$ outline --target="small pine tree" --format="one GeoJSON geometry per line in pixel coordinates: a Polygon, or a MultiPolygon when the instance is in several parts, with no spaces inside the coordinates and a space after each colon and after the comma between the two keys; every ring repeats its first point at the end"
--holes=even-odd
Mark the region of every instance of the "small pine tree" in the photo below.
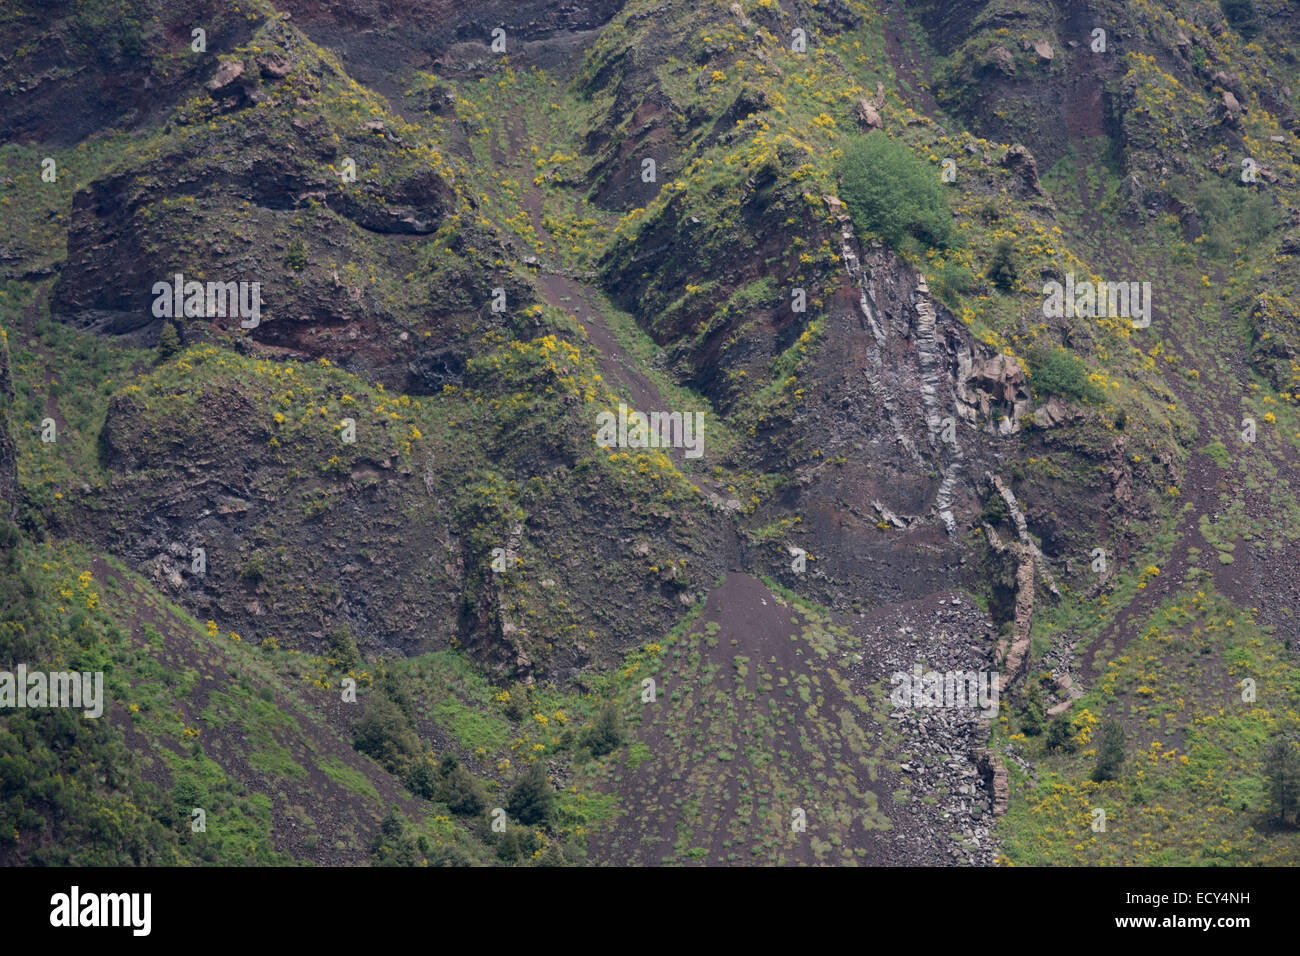
{"type": "Polygon", "coordinates": [[[504,711],[508,719],[515,722],[521,721],[527,716],[528,688],[516,681],[507,691],[507,700],[505,704],[504,711]]]}
{"type": "Polygon", "coordinates": [[[554,792],[546,773],[545,765],[540,761],[531,765],[515,784],[509,792],[506,808],[511,817],[527,825],[548,825],[554,812],[554,792]]]}
{"type": "Polygon", "coordinates": [[[344,624],[333,630],[330,635],[329,644],[330,656],[337,662],[337,666],[345,672],[357,669],[361,663],[360,655],[349,628],[344,624]]]}
{"type": "Polygon", "coordinates": [[[296,271],[300,271],[306,266],[308,261],[305,243],[301,237],[296,237],[289,243],[285,258],[285,264],[290,268],[296,271]]]}
{"type": "Polygon", "coordinates": [[[1092,774],[1092,779],[1097,782],[1116,779],[1120,768],[1125,758],[1126,736],[1122,726],[1115,720],[1104,721],[1099,730],[1097,763],[1092,774]]]}
{"type": "Polygon", "coordinates": [[[1271,742],[1265,754],[1265,767],[1271,812],[1275,820],[1284,825],[1300,825],[1300,743],[1290,738],[1278,738],[1271,742]]]}
{"type": "Polygon", "coordinates": [[[612,703],[606,703],[602,708],[594,725],[590,728],[585,736],[584,742],[595,756],[602,756],[611,752],[621,746],[624,741],[624,733],[621,715],[617,707],[612,703]]]}
{"type": "Polygon", "coordinates": [[[996,287],[1004,291],[1009,291],[1013,288],[1018,278],[1019,268],[1012,239],[1008,237],[1003,237],[996,244],[986,272],[987,277],[993,282],[996,287]]]}
{"type": "Polygon", "coordinates": [[[426,758],[415,763],[406,779],[406,785],[413,793],[425,799],[434,799],[440,780],[439,776],[429,757],[426,758]]]}
{"type": "Polygon", "coordinates": [[[405,823],[395,811],[391,811],[381,822],[380,827],[372,842],[371,849],[372,861],[375,865],[408,867],[417,865],[420,859],[420,850],[415,838],[406,832],[405,823]]]}
{"type": "Polygon", "coordinates": [[[1077,748],[1073,737],[1074,729],[1068,718],[1063,715],[1049,722],[1046,744],[1049,750],[1059,750],[1072,753],[1077,748]]]}
{"type": "Polygon", "coordinates": [[[1026,693],[1021,726],[1022,732],[1029,736],[1037,736],[1042,733],[1045,721],[1045,711],[1041,693],[1037,681],[1030,684],[1026,693]]]}
{"type": "Polygon", "coordinates": [[[388,696],[380,693],[371,695],[364,712],[353,727],[354,745],[358,751],[369,755],[393,773],[404,774],[420,750],[418,737],[401,710],[388,696]]]}
{"type": "Polygon", "coordinates": [[[161,331],[157,348],[157,358],[159,362],[165,361],[180,351],[181,345],[179,334],[175,325],[170,322],[165,322],[161,331]]]}
{"type": "Polygon", "coordinates": [[[462,816],[474,816],[482,813],[487,805],[487,796],[485,787],[461,765],[454,755],[449,754],[444,757],[440,770],[440,779],[434,799],[446,804],[453,813],[462,816]]]}

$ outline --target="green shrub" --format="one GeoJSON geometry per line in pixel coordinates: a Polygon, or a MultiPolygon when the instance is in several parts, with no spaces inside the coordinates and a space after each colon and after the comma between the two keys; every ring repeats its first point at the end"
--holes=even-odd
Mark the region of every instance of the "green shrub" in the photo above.
{"type": "Polygon", "coordinates": [[[611,752],[621,746],[624,741],[624,732],[621,715],[617,707],[612,703],[606,703],[602,708],[594,725],[588,729],[583,738],[583,742],[595,756],[602,756],[611,752]]]}
{"type": "Polygon", "coordinates": [[[528,714],[528,688],[516,681],[508,690],[508,698],[504,707],[505,716],[513,722],[522,721],[528,714]]]}
{"type": "Polygon", "coordinates": [[[434,799],[440,779],[436,768],[431,761],[431,755],[416,762],[408,773],[405,782],[409,790],[416,795],[428,800],[434,799]]]}
{"type": "Polygon", "coordinates": [[[1292,739],[1278,738],[1271,743],[1265,753],[1265,765],[1270,807],[1274,819],[1283,824],[1295,826],[1300,823],[1300,743],[1292,739]]]}
{"type": "Polygon", "coordinates": [[[917,244],[946,248],[954,237],[952,217],[942,185],[935,170],[903,144],[894,141],[879,130],[865,137],[853,139],[844,149],[840,165],[841,195],[859,232],[878,235],[887,245],[896,250],[917,244]]]}
{"type": "Polygon", "coordinates": [[[240,579],[255,585],[263,581],[265,577],[265,565],[263,557],[259,554],[253,554],[245,564],[240,573],[240,579]]]}
{"type": "Polygon", "coordinates": [[[371,853],[373,865],[382,866],[416,866],[420,860],[420,848],[415,838],[408,832],[404,822],[395,811],[391,811],[381,822],[380,827],[372,842],[371,853]]]}
{"type": "Polygon", "coordinates": [[[929,285],[934,295],[951,311],[956,311],[960,303],[960,297],[974,289],[974,279],[968,267],[958,262],[947,262],[939,266],[929,278],[929,285]]]}
{"type": "Polygon", "coordinates": [[[548,825],[554,813],[554,791],[546,773],[545,765],[539,761],[531,765],[510,790],[506,806],[507,811],[512,818],[528,825],[548,825]]]}
{"type": "Polygon", "coordinates": [[[308,261],[305,244],[301,237],[295,237],[290,243],[286,252],[285,261],[286,266],[296,271],[300,271],[306,267],[308,261]]]}
{"type": "Polygon", "coordinates": [[[1058,750],[1071,753],[1077,748],[1073,735],[1074,729],[1068,717],[1062,716],[1050,721],[1048,728],[1048,732],[1046,744],[1049,750],[1058,750]]]}
{"type": "Polygon", "coordinates": [[[165,322],[161,331],[157,348],[157,358],[159,362],[165,361],[181,350],[181,343],[176,326],[170,322],[165,322]]]}
{"type": "MultiPolygon", "coordinates": [[[[1191,189],[1191,200],[1203,233],[1202,248],[1212,257],[1221,259],[1236,257],[1239,247],[1256,245],[1266,239],[1281,221],[1281,213],[1266,194],[1243,185],[1236,179],[1224,180],[1212,178],[1191,189]]],[[[1185,183],[1178,183],[1175,188],[1181,196],[1186,196],[1189,188],[1185,183]]]]}
{"type": "Polygon", "coordinates": [[[487,804],[487,795],[483,784],[472,776],[459,762],[454,755],[449,754],[444,757],[440,767],[440,778],[434,798],[446,804],[453,813],[464,816],[474,816],[483,812],[487,804]]]}
{"type": "Polygon", "coordinates": [[[419,742],[405,715],[394,701],[384,693],[372,694],[366,705],[365,710],[353,728],[354,744],[357,750],[370,756],[391,772],[402,774],[419,753],[419,742]]]}
{"type": "Polygon", "coordinates": [[[346,625],[342,625],[331,632],[329,642],[329,656],[337,662],[337,666],[345,672],[357,669],[361,663],[360,655],[349,629],[346,625]]]}
{"type": "Polygon", "coordinates": [[[1254,37],[1260,29],[1255,8],[1252,0],[1220,0],[1220,7],[1228,23],[1244,38],[1248,40],[1254,37]]]}
{"type": "Polygon", "coordinates": [[[532,831],[519,828],[512,828],[500,837],[497,843],[497,858],[503,862],[514,863],[530,859],[535,852],[541,848],[541,844],[537,837],[532,831]]]}
{"type": "Polygon", "coordinates": [[[1116,720],[1109,720],[1102,723],[1098,733],[1097,762],[1092,773],[1092,779],[1097,782],[1116,779],[1125,757],[1126,736],[1121,725],[1116,720]]]}
{"type": "Polygon", "coordinates": [[[1025,697],[1021,726],[1022,732],[1028,736],[1037,736],[1042,733],[1045,722],[1045,710],[1040,689],[1037,681],[1029,684],[1025,697]]]}
{"type": "Polygon", "coordinates": [[[1060,346],[1048,351],[1033,353],[1028,357],[1030,380],[1035,390],[1042,395],[1055,395],[1074,400],[1096,402],[1101,400],[1100,392],[1088,379],[1089,374],[1086,366],[1069,352],[1060,346]]]}
{"type": "Polygon", "coordinates": [[[1003,237],[996,244],[986,271],[986,275],[1001,291],[1009,291],[1013,289],[1019,275],[1019,266],[1016,255],[1013,240],[1009,237],[1003,237]]]}
{"type": "Polygon", "coordinates": [[[991,527],[996,528],[1002,524],[1011,520],[1010,512],[1002,495],[993,489],[981,512],[980,521],[987,524],[991,527]]]}

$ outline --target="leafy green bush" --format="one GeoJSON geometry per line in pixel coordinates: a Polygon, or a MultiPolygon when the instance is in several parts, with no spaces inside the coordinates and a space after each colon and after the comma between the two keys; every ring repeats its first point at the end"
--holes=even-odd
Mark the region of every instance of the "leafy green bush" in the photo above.
{"type": "Polygon", "coordinates": [[[305,244],[301,237],[295,237],[290,243],[286,252],[285,261],[286,266],[296,271],[300,271],[307,266],[308,260],[305,244]]]}
{"type": "Polygon", "coordinates": [[[399,866],[406,867],[418,865],[421,855],[417,840],[408,831],[403,819],[393,810],[381,822],[380,827],[372,842],[371,848],[372,864],[380,866],[399,866]]]}
{"type": "Polygon", "coordinates": [[[1086,366],[1064,348],[1057,347],[1048,351],[1033,353],[1028,356],[1030,380],[1035,390],[1042,395],[1055,395],[1074,400],[1096,402],[1101,400],[1100,392],[1088,379],[1089,374],[1086,366]]]}
{"type": "Polygon", "coordinates": [[[500,837],[497,844],[497,858],[503,862],[514,863],[528,860],[541,847],[541,843],[532,831],[513,827],[500,837]]]}
{"type": "Polygon", "coordinates": [[[974,289],[974,279],[969,268],[959,262],[945,262],[929,276],[929,285],[934,295],[951,311],[956,311],[960,303],[960,297],[974,289]]]}
{"type": "Polygon", "coordinates": [[[528,714],[529,692],[527,686],[515,681],[507,691],[507,698],[504,708],[504,712],[507,718],[516,723],[523,720],[528,714]]]}
{"type": "Polygon", "coordinates": [[[991,527],[996,528],[1005,522],[1009,522],[1011,517],[1005,501],[1001,494],[994,489],[990,494],[981,512],[980,521],[987,524],[991,527]]]}
{"type": "MultiPolygon", "coordinates": [[[[1241,247],[1255,245],[1263,241],[1281,221],[1281,213],[1267,195],[1233,180],[1211,179],[1194,187],[1190,195],[1203,234],[1202,247],[1210,256],[1218,259],[1233,258],[1241,247]]],[[[1184,196],[1188,193],[1186,184],[1177,184],[1176,190],[1184,196]]]]}
{"type": "Polygon", "coordinates": [[[329,655],[344,672],[355,670],[360,666],[361,662],[359,652],[349,629],[346,625],[342,625],[331,632],[329,640],[329,655]]]}
{"type": "Polygon", "coordinates": [[[841,195],[859,232],[876,234],[888,245],[896,250],[917,243],[937,247],[950,246],[953,236],[952,216],[937,173],[906,146],[892,140],[882,132],[876,131],[865,137],[854,139],[844,148],[840,166],[841,195]]]}
{"type": "Polygon", "coordinates": [[[413,793],[425,799],[434,800],[440,780],[437,769],[432,762],[432,755],[428,755],[423,759],[419,760],[412,766],[405,779],[406,786],[413,793]]]}

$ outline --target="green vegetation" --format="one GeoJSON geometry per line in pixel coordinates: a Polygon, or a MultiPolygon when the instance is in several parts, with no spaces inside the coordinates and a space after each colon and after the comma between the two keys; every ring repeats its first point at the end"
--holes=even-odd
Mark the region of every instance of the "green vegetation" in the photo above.
{"type": "Polygon", "coordinates": [[[181,350],[180,338],[174,323],[170,322],[165,322],[161,331],[157,351],[158,362],[165,362],[181,350]]]}
{"type": "Polygon", "coordinates": [[[954,236],[952,220],[944,190],[934,170],[921,160],[907,146],[879,131],[851,140],[844,148],[839,170],[842,196],[860,233],[879,236],[890,248],[901,249],[912,244],[942,248],[951,245],[954,236]]]}
{"type": "Polygon", "coordinates": [[[1013,240],[1009,237],[1002,237],[996,244],[986,270],[986,274],[996,287],[1003,291],[1012,291],[1019,277],[1019,267],[1013,240]]]}
{"type": "Polygon", "coordinates": [[[1229,24],[1246,39],[1253,39],[1258,33],[1260,28],[1253,0],[1219,0],[1220,7],[1229,24]]]}
{"type": "MultiPolygon", "coordinates": [[[[0,715],[0,864],[190,864],[559,865],[581,861],[593,836],[602,861],[860,863],[862,832],[890,826],[885,809],[934,807],[942,791],[878,786],[878,772],[909,755],[859,676],[866,647],[806,595],[861,613],[925,583],[903,573],[921,536],[986,584],[980,607],[1009,615],[1011,571],[974,523],[1012,530],[1000,494],[972,503],[986,466],[1013,486],[1060,591],[1035,603],[1028,679],[1009,692],[994,746],[1011,750],[1012,807],[994,832],[1013,863],[1293,864],[1297,856],[1296,685],[1281,588],[1241,596],[1300,543],[1300,506],[1286,479],[1300,435],[1294,247],[1298,168],[1282,90],[1297,77],[1271,25],[1290,21],[1282,5],[1219,0],[1229,31],[1204,4],[1132,7],[1099,114],[1048,137],[1053,169],[1034,183],[1042,124],[1076,51],[1046,6],[1011,3],[943,28],[956,45],[937,56],[931,12],[889,14],[862,0],[803,5],[811,50],[790,51],[791,11],[774,2],[629,4],[556,74],[493,56],[471,75],[405,74],[406,90],[365,88],[326,50],[256,0],[204,24],[246,73],[218,97],[202,88],[216,63],[186,53],[186,24],[157,1],[88,0],[0,14],[65,41],[54,67],[45,44],[24,44],[8,61],[12,141],[0,147],[0,323],[14,389],[0,393],[0,424],[17,449],[13,522],[0,521],[0,658],[105,671],[111,720],[32,712],[0,715]],[[893,332],[904,319],[915,269],[942,305],[934,341],[965,356],[1023,359],[1033,392],[1091,406],[1008,433],[995,408],[954,498],[961,533],[944,540],[875,521],[864,487],[894,510],[953,462],[943,446],[880,454],[898,434],[933,435],[932,408],[910,391],[922,343],[893,332]],[[262,277],[269,321],[257,331],[180,318],[121,337],[78,329],[132,325],[155,270],[262,277]],[[707,459],[594,446],[593,418],[621,400],[707,414],[707,459]],[[1113,315],[1042,322],[1037,278],[1066,274],[1153,279],[1158,321],[1146,330],[1113,315]],[[149,77],[162,113],[67,128],[68,145],[34,142],[33,104],[82,94],[110,73],[149,77]],[[792,628],[760,653],[735,625],[695,619],[735,553],[748,554],[792,628]],[[851,278],[834,195],[846,202],[889,327],[887,351],[844,317],[868,286],[851,278]],[[874,547],[897,548],[867,569],[827,527],[857,538],[864,523],[874,547]],[[792,805],[823,808],[814,837],[793,838],[792,805]],[[1087,571],[1087,550],[1103,544],[1117,565],[1105,580],[1087,571]],[[200,531],[211,563],[200,583],[184,555],[200,531]],[[788,544],[805,544],[812,574],[789,577],[788,544]],[[902,26],[909,67],[890,61],[885,32],[902,26]],[[1046,667],[1079,678],[1069,710],[1046,667]],[[667,708],[641,706],[641,680],[656,679],[667,708]],[[1097,806],[1111,813],[1109,837],[1087,828],[1097,806]],[[861,405],[863,371],[888,406],[861,405]],[[1242,416],[1260,426],[1255,446],[1237,438],[1242,416]],[[497,835],[487,814],[505,803],[512,819],[497,835]],[[267,201],[273,183],[293,184],[292,202],[267,201]],[[1248,676],[1262,691],[1247,707],[1236,683],[1248,676]],[[358,183],[338,176],[342,156],[358,161],[358,183]],[[639,176],[647,152],[661,160],[653,183],[639,176]],[[38,178],[45,157],[57,159],[57,182],[38,178]],[[1258,182],[1241,179],[1243,155],[1258,163],[1258,182]],[[921,115],[933,91],[949,115],[921,115]],[[1197,447],[1224,473],[1207,479],[1197,447]],[[938,173],[955,156],[955,186],[938,173]]],[[[962,384],[942,362],[939,398],[962,384]]],[[[369,51],[394,38],[378,24],[369,51]]]]}
{"type": "Polygon", "coordinates": [[[612,703],[608,703],[601,708],[595,724],[584,734],[583,741],[595,756],[602,756],[611,752],[621,746],[624,741],[624,732],[620,710],[612,703]]]}
{"type": "Polygon", "coordinates": [[[299,235],[290,241],[284,260],[287,267],[295,271],[302,271],[309,264],[305,242],[299,235]]]}
{"type": "Polygon", "coordinates": [[[1122,725],[1113,719],[1102,723],[1098,733],[1097,761],[1092,773],[1092,780],[1099,782],[1116,779],[1125,757],[1125,748],[1126,738],[1122,725]]]}
{"type": "Polygon", "coordinates": [[[533,763],[510,790],[505,808],[510,816],[523,823],[532,826],[549,824],[554,816],[554,790],[547,776],[544,763],[533,763]]]}
{"type": "Polygon", "coordinates": [[[1300,826],[1300,743],[1293,739],[1279,738],[1271,742],[1266,753],[1264,765],[1267,776],[1269,805],[1274,818],[1283,825],[1300,826]]]}
{"type": "Polygon", "coordinates": [[[1046,722],[1046,717],[1040,687],[1036,681],[1028,685],[1021,717],[1021,729],[1027,736],[1037,736],[1041,734],[1046,722]]]}
{"type": "Polygon", "coordinates": [[[402,776],[419,751],[419,740],[411,726],[408,717],[391,697],[381,692],[373,695],[367,700],[363,714],[356,724],[353,731],[355,747],[360,751],[372,757],[392,773],[402,776]]]}
{"type": "Polygon", "coordinates": [[[1036,391],[1042,396],[1055,395],[1078,401],[1097,402],[1102,398],[1099,391],[1089,380],[1088,368],[1075,356],[1063,348],[1058,347],[1031,353],[1028,358],[1030,381],[1036,391]]]}

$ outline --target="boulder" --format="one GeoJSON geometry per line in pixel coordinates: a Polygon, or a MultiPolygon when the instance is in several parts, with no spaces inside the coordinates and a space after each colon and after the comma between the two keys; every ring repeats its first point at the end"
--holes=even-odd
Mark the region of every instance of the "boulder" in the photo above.
{"type": "Polygon", "coordinates": [[[1013,53],[1004,46],[996,46],[989,51],[985,63],[990,66],[1008,76],[1014,76],[1016,72],[1015,58],[1013,53]]]}
{"type": "Polygon", "coordinates": [[[283,79],[288,73],[291,67],[290,61],[278,54],[272,53],[263,55],[257,57],[256,62],[263,77],[269,80],[276,80],[283,79]]]}
{"type": "Polygon", "coordinates": [[[864,129],[869,131],[881,128],[883,124],[876,107],[867,99],[859,100],[855,109],[855,115],[859,123],[864,129]]]}
{"type": "Polygon", "coordinates": [[[229,90],[245,73],[245,64],[239,60],[228,60],[221,63],[213,79],[205,87],[212,93],[223,93],[229,90]]]}
{"type": "Polygon", "coordinates": [[[1020,180],[1023,191],[1037,195],[1043,194],[1040,182],[1035,158],[1030,150],[1025,146],[1018,144],[1011,147],[1000,164],[1020,180]]]}
{"type": "Polygon", "coordinates": [[[1064,401],[1058,396],[1053,396],[1033,413],[1033,420],[1039,426],[1045,428],[1054,427],[1068,420],[1072,417],[1070,410],[1064,401]]]}

